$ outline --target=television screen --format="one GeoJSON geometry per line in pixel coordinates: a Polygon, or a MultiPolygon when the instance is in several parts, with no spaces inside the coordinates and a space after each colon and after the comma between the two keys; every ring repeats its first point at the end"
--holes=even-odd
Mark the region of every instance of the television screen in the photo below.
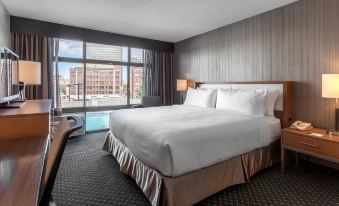
{"type": "Polygon", "coordinates": [[[19,80],[18,61],[18,56],[10,50],[3,46],[0,46],[0,103],[2,103],[10,101],[15,99],[19,97],[19,83],[18,78],[19,80]]]}

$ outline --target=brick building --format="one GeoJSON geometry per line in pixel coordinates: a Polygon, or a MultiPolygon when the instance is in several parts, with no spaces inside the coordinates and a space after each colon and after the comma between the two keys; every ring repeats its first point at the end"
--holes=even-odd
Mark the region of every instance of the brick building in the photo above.
{"type": "MultiPolygon", "coordinates": [[[[94,65],[96,66],[86,68],[86,88],[87,96],[104,95],[119,95],[123,93],[122,72],[122,66],[98,66],[94,65]]],[[[83,67],[75,67],[70,69],[70,92],[71,96],[78,95],[77,89],[79,89],[79,94],[81,97],[83,90],[83,67]]]]}
{"type": "Polygon", "coordinates": [[[143,91],[143,68],[141,67],[130,67],[130,80],[131,98],[133,99],[137,99],[141,98],[143,91]]]}
{"type": "MultiPolygon", "coordinates": [[[[122,72],[122,66],[110,66],[101,65],[99,66],[95,65],[92,67],[86,67],[86,87],[87,97],[91,99],[91,96],[104,95],[127,96],[126,90],[127,86],[123,81],[122,72]]],[[[70,69],[70,80],[69,89],[71,97],[77,98],[78,93],[81,100],[83,93],[83,67],[75,67],[70,69]]],[[[131,98],[136,99],[141,98],[142,94],[143,86],[142,88],[143,80],[143,67],[130,67],[130,84],[131,98]]]]}

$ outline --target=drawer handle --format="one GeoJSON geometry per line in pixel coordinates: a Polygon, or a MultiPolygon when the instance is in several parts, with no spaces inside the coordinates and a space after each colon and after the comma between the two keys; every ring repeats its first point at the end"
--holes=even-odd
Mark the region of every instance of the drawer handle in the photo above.
{"type": "Polygon", "coordinates": [[[314,144],[306,143],[301,141],[298,143],[309,146],[316,147],[318,148],[319,146],[314,144]]]}

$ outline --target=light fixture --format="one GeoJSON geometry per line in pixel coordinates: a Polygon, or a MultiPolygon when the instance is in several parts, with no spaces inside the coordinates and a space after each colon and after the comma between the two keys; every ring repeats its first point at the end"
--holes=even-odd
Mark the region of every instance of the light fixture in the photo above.
{"type": "Polygon", "coordinates": [[[335,130],[331,129],[332,130],[328,130],[328,133],[332,135],[337,135],[339,120],[339,104],[338,100],[339,96],[339,74],[323,74],[322,77],[322,97],[325,98],[332,98],[336,99],[335,110],[335,130]]]}
{"type": "Polygon", "coordinates": [[[19,83],[20,87],[19,88],[20,92],[21,100],[25,101],[25,97],[23,92],[25,88],[25,85],[40,85],[41,83],[41,62],[27,61],[20,60],[19,63],[19,83]]]}
{"type": "Polygon", "coordinates": [[[188,80],[186,80],[178,79],[177,82],[177,91],[187,91],[188,87],[188,80]]]}
{"type": "Polygon", "coordinates": [[[186,90],[187,92],[188,86],[188,80],[178,79],[177,80],[177,91],[181,92],[180,93],[180,103],[183,103],[183,94],[186,90]]]}

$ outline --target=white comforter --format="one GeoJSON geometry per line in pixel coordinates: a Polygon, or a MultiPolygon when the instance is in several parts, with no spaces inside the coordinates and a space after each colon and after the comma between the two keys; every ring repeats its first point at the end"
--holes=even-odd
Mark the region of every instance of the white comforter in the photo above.
{"type": "Polygon", "coordinates": [[[110,115],[110,128],[116,138],[117,138],[141,161],[150,167],[159,171],[164,175],[174,177],[209,166],[261,147],[268,145],[280,136],[280,120],[273,117],[253,117],[246,115],[229,111],[223,111],[210,108],[182,105],[174,105],[174,106],[119,110],[113,111],[110,115]]]}

